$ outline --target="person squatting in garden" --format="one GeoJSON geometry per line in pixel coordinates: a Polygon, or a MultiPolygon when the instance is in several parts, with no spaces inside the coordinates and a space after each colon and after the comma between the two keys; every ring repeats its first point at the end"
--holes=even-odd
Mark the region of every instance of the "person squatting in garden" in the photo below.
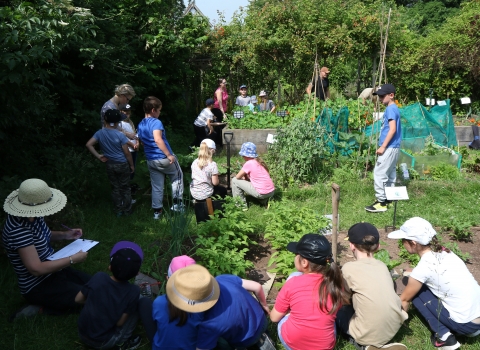
{"type": "Polygon", "coordinates": [[[117,216],[128,215],[132,213],[132,203],[130,183],[130,176],[134,171],[134,166],[132,157],[128,147],[133,146],[126,136],[121,132],[117,130],[119,124],[123,117],[120,111],[116,109],[105,112],[105,127],[97,131],[93,136],[86,144],[87,149],[99,160],[105,163],[107,173],[112,189],[112,197],[117,216]],[[104,155],[98,153],[94,147],[98,142],[104,155]]]}
{"type": "Polygon", "coordinates": [[[274,185],[269,173],[268,168],[264,161],[259,157],[256,151],[256,146],[251,142],[247,142],[242,144],[239,154],[246,161],[241,169],[238,173],[232,180],[232,193],[233,197],[239,197],[242,201],[245,210],[248,209],[246,201],[245,195],[249,195],[261,200],[267,200],[273,196],[275,191],[274,185]]]}
{"type": "Polygon", "coordinates": [[[85,304],[78,319],[78,326],[79,336],[82,342],[96,349],[135,349],[140,345],[141,337],[132,335],[138,321],[138,304],[140,292],[139,286],[129,283],[130,279],[134,278],[139,272],[143,259],[143,251],[137,244],[127,241],[119,241],[112,249],[110,253],[110,263],[108,267],[112,274],[111,276],[104,272],[97,272],[81,289],[75,297],[75,302],[85,304]]]}
{"type": "Polygon", "coordinates": [[[396,165],[399,155],[401,139],[402,139],[400,113],[395,101],[395,87],[391,84],[383,84],[372,95],[378,95],[380,100],[386,107],[383,118],[382,125],[380,132],[379,143],[379,148],[375,151],[378,156],[373,173],[374,177],[374,185],[376,200],[372,205],[365,207],[365,210],[371,212],[383,212],[387,210],[389,201],[387,201],[384,188],[386,182],[394,183],[396,179],[396,165]]]}
{"type": "Polygon", "coordinates": [[[278,295],[273,309],[270,314],[271,321],[278,322],[278,334],[282,343],[287,350],[325,349],[334,349],[336,341],[335,318],[340,307],[349,302],[349,296],[344,287],[344,283],[340,269],[333,259],[331,245],[323,235],[315,234],[306,234],[297,242],[292,242],[287,245],[287,249],[295,254],[295,267],[299,271],[286,281],[278,295]]]}
{"type": "Polygon", "coordinates": [[[218,196],[225,198],[227,191],[225,187],[219,185],[219,171],[216,162],[211,159],[216,150],[216,146],[214,141],[210,139],[206,139],[201,142],[198,157],[191,165],[192,175],[192,181],[190,185],[190,193],[195,200],[204,200],[207,198],[214,196],[218,196]]]}
{"type": "Polygon", "coordinates": [[[163,200],[165,175],[169,176],[171,182],[173,199],[173,205],[170,210],[177,211],[183,211],[184,207],[182,199],[183,193],[183,173],[177,159],[172,150],[167,140],[165,128],[160,120],[158,119],[162,108],[162,102],[157,98],[153,96],[149,96],[144,101],[143,107],[145,114],[145,118],[138,124],[138,136],[143,145],[151,180],[152,192],[152,206],[154,213],[154,219],[160,219],[163,209],[163,200]]]}
{"type": "Polygon", "coordinates": [[[101,115],[100,126],[102,129],[104,126],[104,117],[107,110],[115,109],[119,109],[119,106],[128,104],[133,97],[135,97],[135,92],[132,86],[128,84],[122,84],[115,87],[115,94],[112,98],[105,102],[101,109],[100,114],[101,115]]]}
{"type": "MultiPolygon", "coordinates": [[[[172,302],[172,296],[173,288],[166,288],[166,295],[160,295],[153,301],[149,298],[141,298],[139,301],[139,312],[144,328],[153,350],[179,349],[192,350],[196,349],[199,323],[205,318],[203,312],[188,312],[175,306],[172,302]]],[[[194,264],[196,260],[184,255],[173,258],[168,269],[168,280],[178,270],[194,264]]]]}
{"type": "Polygon", "coordinates": [[[212,134],[214,133],[214,129],[211,124],[213,120],[214,116],[212,111],[214,100],[210,98],[205,101],[206,108],[203,109],[195,120],[194,123],[194,127],[195,139],[193,143],[195,147],[199,147],[202,140],[209,138],[216,139],[212,134]]]}
{"type": "Polygon", "coordinates": [[[408,311],[410,301],[426,321],[432,333],[431,342],[435,348],[454,350],[461,346],[454,334],[460,334],[469,337],[474,337],[480,335],[480,287],[461,259],[447,248],[441,246],[436,236],[436,232],[430,223],[421,217],[413,217],[405,222],[398,230],[388,234],[388,238],[401,240],[408,253],[419,255],[420,261],[410,274],[407,285],[400,297],[403,309],[408,311]]]}
{"type": "Polygon", "coordinates": [[[43,181],[39,179],[29,179],[22,182],[19,188],[8,195],[4,203],[3,208],[7,215],[2,234],[3,246],[17,276],[20,292],[30,305],[29,308],[34,308],[38,313],[41,305],[45,313],[56,313],[76,309],[80,304],[76,303],[75,297],[85,283],[89,281],[91,276],[81,271],[72,268],[72,265],[86,261],[88,253],[80,251],[68,257],[55,260],[47,260],[54,252],[50,242],[64,240],[74,240],[82,237],[82,230],[77,228],[66,231],[50,231],[43,217],[55,214],[64,208],[67,202],[66,196],[60,191],[50,187],[43,181]],[[37,305],[36,309],[33,305],[37,305]]]}
{"type": "Polygon", "coordinates": [[[369,223],[357,223],[348,230],[347,239],[355,261],[345,263],[342,268],[342,273],[346,286],[347,291],[351,292],[351,304],[345,305],[338,311],[336,321],[337,330],[350,340],[357,349],[366,350],[386,349],[395,350],[406,350],[406,346],[398,343],[386,344],[393,338],[404,322],[408,318],[408,314],[402,309],[400,299],[395,292],[391,276],[385,264],[374,258],[373,254],[379,249],[379,231],[369,223]]]}

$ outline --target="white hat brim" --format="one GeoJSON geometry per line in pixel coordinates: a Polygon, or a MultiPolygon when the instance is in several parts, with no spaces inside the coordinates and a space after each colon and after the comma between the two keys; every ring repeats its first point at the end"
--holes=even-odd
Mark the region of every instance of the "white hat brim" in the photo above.
{"type": "Polygon", "coordinates": [[[42,217],[54,214],[58,212],[64,208],[67,202],[67,197],[59,190],[50,187],[53,195],[51,200],[45,203],[39,204],[34,206],[23,204],[18,200],[18,189],[12,192],[5,200],[3,208],[6,213],[18,217],[42,217]]]}
{"type": "Polygon", "coordinates": [[[401,230],[397,230],[388,234],[387,237],[391,239],[402,239],[407,238],[407,233],[401,230]]]}

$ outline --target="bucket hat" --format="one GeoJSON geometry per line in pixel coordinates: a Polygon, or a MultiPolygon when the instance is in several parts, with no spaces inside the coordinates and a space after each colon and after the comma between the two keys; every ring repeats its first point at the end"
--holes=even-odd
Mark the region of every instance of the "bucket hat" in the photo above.
{"type": "Polygon", "coordinates": [[[426,220],[422,218],[418,217],[413,217],[405,222],[399,229],[388,234],[388,238],[395,239],[405,239],[415,241],[422,245],[428,245],[432,239],[437,233],[430,223],[426,220]]]}
{"type": "Polygon", "coordinates": [[[258,156],[258,154],[256,152],[256,146],[254,143],[250,142],[247,142],[242,144],[241,149],[239,153],[239,155],[251,158],[257,158],[258,156]]]}
{"type": "Polygon", "coordinates": [[[297,242],[290,242],[287,246],[287,250],[293,253],[298,254],[309,261],[321,265],[325,265],[329,262],[333,261],[332,251],[331,246],[327,239],[323,235],[315,234],[306,234],[297,242]]]}
{"type": "Polygon", "coordinates": [[[173,273],[180,269],[196,263],[196,261],[192,258],[186,255],[181,255],[183,256],[178,256],[173,258],[168,268],[168,277],[171,277],[173,273]]]}
{"type": "Polygon", "coordinates": [[[261,92],[260,90],[259,97],[267,96],[268,95],[266,91],[265,90],[262,90],[261,92]]]}
{"type": "Polygon", "coordinates": [[[22,182],[19,188],[11,193],[6,199],[3,207],[5,212],[11,215],[19,217],[41,217],[51,215],[56,213],[63,209],[67,202],[67,198],[61,191],[49,187],[43,180],[37,179],[29,179],[22,182]]]}
{"type": "Polygon", "coordinates": [[[143,252],[139,245],[133,242],[127,241],[120,241],[114,245],[110,254],[110,267],[113,275],[120,281],[126,281],[136,276],[140,269],[143,259],[143,252]]]}
{"type": "Polygon", "coordinates": [[[207,269],[197,264],[194,264],[177,270],[168,280],[166,288],[166,293],[169,300],[176,307],[187,312],[197,313],[205,311],[213,307],[218,300],[220,293],[220,289],[218,283],[213,276],[209,273],[207,269]]]}
{"type": "Polygon", "coordinates": [[[254,95],[252,95],[251,98],[251,103],[257,103],[258,101],[257,102],[257,97],[254,95]]]}

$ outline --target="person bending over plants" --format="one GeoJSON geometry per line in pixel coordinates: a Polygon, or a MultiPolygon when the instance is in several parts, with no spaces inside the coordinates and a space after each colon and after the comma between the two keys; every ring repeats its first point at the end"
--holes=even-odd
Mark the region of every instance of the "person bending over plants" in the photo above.
{"type": "Polygon", "coordinates": [[[432,333],[431,342],[435,348],[453,350],[459,348],[460,344],[453,333],[474,337],[480,335],[480,287],[461,259],[448,249],[440,245],[436,236],[436,232],[430,223],[421,217],[413,217],[405,222],[398,230],[388,234],[388,238],[395,239],[401,239],[406,250],[411,254],[416,254],[420,256],[420,261],[410,274],[407,285],[400,297],[403,310],[408,311],[410,301],[427,322],[432,333]]]}
{"type": "Polygon", "coordinates": [[[323,349],[334,349],[336,340],[335,323],[336,315],[341,306],[348,303],[348,294],[345,290],[341,271],[333,259],[331,246],[325,236],[317,234],[306,234],[297,242],[292,242],[287,245],[287,249],[295,254],[295,267],[302,274],[294,273],[295,276],[286,281],[278,295],[273,309],[270,314],[271,321],[278,322],[278,334],[282,343],[287,350],[323,349]]]}
{"type": "Polygon", "coordinates": [[[256,146],[251,142],[242,143],[241,149],[239,153],[244,159],[246,161],[242,168],[232,181],[232,193],[233,197],[240,197],[243,202],[244,210],[248,210],[245,195],[249,195],[261,200],[266,200],[274,195],[275,189],[273,182],[269,174],[268,168],[264,161],[260,158],[256,152],[256,146]]]}
{"type": "Polygon", "coordinates": [[[349,228],[347,239],[355,261],[344,264],[342,268],[342,273],[348,289],[352,292],[352,304],[343,306],[338,312],[336,320],[337,329],[358,349],[367,350],[379,349],[402,350],[406,349],[405,345],[397,343],[387,344],[395,335],[408,316],[406,312],[402,310],[400,300],[394,290],[390,274],[384,263],[374,258],[373,254],[379,248],[379,234],[377,229],[369,223],[358,223],[349,228]]]}

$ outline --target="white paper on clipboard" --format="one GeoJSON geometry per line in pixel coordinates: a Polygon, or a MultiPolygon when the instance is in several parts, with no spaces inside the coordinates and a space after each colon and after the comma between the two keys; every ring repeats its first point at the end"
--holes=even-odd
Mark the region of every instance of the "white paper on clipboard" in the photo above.
{"type": "Polygon", "coordinates": [[[400,200],[407,200],[409,199],[406,187],[405,186],[402,186],[398,187],[385,187],[385,191],[386,199],[391,201],[400,200]]]}
{"type": "Polygon", "coordinates": [[[80,238],[74,241],[60,250],[51,255],[47,260],[56,260],[70,256],[77,253],[81,250],[86,252],[100,242],[80,238]]]}

